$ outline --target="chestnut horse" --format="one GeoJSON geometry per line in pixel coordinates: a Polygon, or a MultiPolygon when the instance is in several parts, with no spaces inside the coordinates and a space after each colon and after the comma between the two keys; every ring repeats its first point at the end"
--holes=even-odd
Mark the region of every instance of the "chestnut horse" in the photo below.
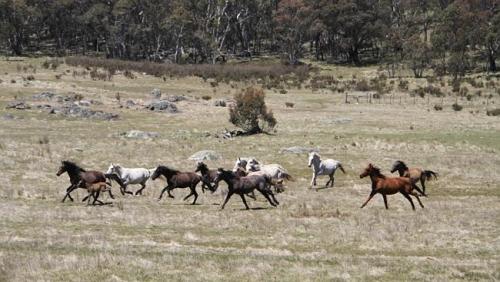
{"type": "Polygon", "coordinates": [[[368,203],[375,194],[380,193],[383,197],[386,210],[388,207],[386,195],[391,195],[400,192],[411,204],[414,211],[415,207],[410,195],[416,197],[421,207],[424,208],[424,207],[419,198],[418,194],[413,191],[413,189],[420,190],[409,178],[403,177],[387,177],[380,173],[380,169],[374,166],[370,163],[360,175],[360,178],[363,178],[369,175],[372,183],[372,190],[367,200],[361,207],[362,209],[368,203]]]}
{"type": "Polygon", "coordinates": [[[415,183],[419,181],[421,182],[423,193],[422,195],[426,196],[425,191],[426,187],[425,186],[425,181],[428,180],[437,179],[438,173],[430,170],[424,170],[420,168],[408,168],[406,164],[402,161],[399,160],[394,163],[392,168],[391,173],[398,171],[400,177],[407,177],[411,179],[415,183]]]}
{"type": "Polygon", "coordinates": [[[106,182],[88,183],[85,182],[84,184],[86,187],[89,193],[87,197],[88,199],[87,205],[89,205],[92,197],[94,198],[92,205],[95,205],[96,202],[99,202],[100,205],[104,204],[102,201],[98,200],[99,194],[108,191],[110,191],[111,187],[106,182]]]}
{"type": "MultiPolygon", "coordinates": [[[[191,196],[194,195],[194,200],[191,205],[195,204],[198,197],[198,193],[196,191],[196,187],[198,183],[202,180],[201,176],[193,172],[183,172],[159,165],[156,169],[152,175],[151,178],[153,181],[161,175],[165,176],[167,180],[167,185],[162,191],[158,199],[161,200],[164,192],[167,191],[169,197],[174,198],[170,191],[176,188],[190,188],[191,192],[183,199],[186,200],[191,196]]],[[[210,189],[212,189],[211,185],[208,184],[210,189]]]]}

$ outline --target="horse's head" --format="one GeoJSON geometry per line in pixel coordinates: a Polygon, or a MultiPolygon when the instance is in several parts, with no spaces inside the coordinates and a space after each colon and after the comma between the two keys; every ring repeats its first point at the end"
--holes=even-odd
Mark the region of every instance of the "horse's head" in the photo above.
{"type": "Polygon", "coordinates": [[[395,161],[392,167],[390,172],[393,173],[400,170],[406,170],[407,168],[406,164],[403,162],[399,160],[397,161],[395,161]]]}
{"type": "Polygon", "coordinates": [[[195,172],[202,172],[208,170],[208,168],[206,164],[202,162],[198,162],[197,164],[197,168],[196,168],[195,172]]]}
{"type": "Polygon", "coordinates": [[[364,170],[360,175],[360,178],[363,178],[367,176],[372,176],[385,178],[386,177],[382,175],[379,168],[375,166],[370,163],[364,170]]]}
{"type": "Polygon", "coordinates": [[[248,172],[247,174],[246,170],[240,167],[238,168],[237,169],[237,170],[233,172],[236,176],[242,177],[247,176],[248,172]]]}
{"type": "Polygon", "coordinates": [[[234,172],[237,171],[238,168],[242,168],[246,169],[247,163],[248,163],[247,160],[241,159],[239,156],[235,163],[233,170],[234,172]]]}
{"type": "Polygon", "coordinates": [[[369,175],[370,175],[370,174],[373,169],[373,166],[370,162],[368,165],[360,175],[360,178],[363,178],[369,175]]]}
{"type": "Polygon", "coordinates": [[[106,170],[106,174],[110,174],[114,173],[114,166],[111,162],[110,167],[109,165],[107,172],[106,170]]]}
{"type": "Polygon", "coordinates": [[[164,167],[159,165],[154,171],[152,175],[151,174],[151,178],[153,181],[160,176],[162,172],[164,167]]]}
{"type": "Polygon", "coordinates": [[[58,176],[62,175],[63,173],[67,172],[67,166],[65,161],[63,161],[62,160],[61,165],[59,169],[56,174],[58,176]]]}
{"type": "Polygon", "coordinates": [[[316,152],[312,152],[309,154],[308,167],[310,167],[315,163],[319,161],[320,161],[320,156],[316,152]]]}
{"type": "Polygon", "coordinates": [[[213,182],[216,183],[216,187],[221,180],[227,181],[231,178],[234,177],[234,172],[227,170],[222,169],[224,168],[218,168],[216,177],[215,178],[213,182]]]}

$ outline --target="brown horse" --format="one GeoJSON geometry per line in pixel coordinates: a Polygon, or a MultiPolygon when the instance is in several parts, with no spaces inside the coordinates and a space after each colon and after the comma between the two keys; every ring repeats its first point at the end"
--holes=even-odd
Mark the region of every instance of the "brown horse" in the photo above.
{"type": "MultiPolygon", "coordinates": [[[[169,197],[174,198],[174,196],[169,192],[175,188],[187,188],[189,187],[191,191],[190,194],[185,197],[184,200],[187,200],[190,196],[194,195],[194,201],[191,203],[194,205],[198,197],[198,193],[196,191],[196,187],[198,183],[202,180],[201,176],[193,172],[181,172],[177,170],[171,169],[165,166],[158,166],[155,171],[151,177],[153,181],[161,175],[165,176],[167,180],[167,185],[162,191],[158,199],[161,200],[164,192],[167,191],[169,197]]],[[[211,184],[208,188],[212,189],[211,184]]]]}
{"type": "Polygon", "coordinates": [[[247,210],[249,209],[244,195],[257,190],[267,199],[272,206],[276,206],[280,204],[279,203],[274,196],[270,188],[271,182],[271,178],[266,175],[254,175],[246,176],[242,177],[237,175],[232,171],[225,170],[219,167],[217,177],[215,182],[222,180],[226,182],[228,186],[228,193],[221,207],[223,209],[232,195],[235,194],[239,194],[247,210]]]}
{"type": "Polygon", "coordinates": [[[108,191],[110,191],[111,187],[106,182],[88,183],[85,182],[84,186],[85,185],[89,193],[87,197],[88,199],[87,205],[91,204],[90,203],[91,197],[95,198],[92,204],[93,206],[97,202],[101,203],[99,204],[104,204],[102,201],[98,200],[99,194],[108,191]]]}
{"type": "Polygon", "coordinates": [[[428,180],[437,179],[438,173],[430,170],[424,170],[420,168],[408,168],[406,164],[402,161],[398,160],[392,165],[391,173],[398,171],[400,177],[406,177],[410,178],[413,183],[420,181],[422,187],[423,193],[422,195],[426,196],[425,191],[426,187],[425,186],[425,181],[428,180]]]}
{"type": "Polygon", "coordinates": [[[383,197],[386,210],[388,207],[386,195],[391,195],[400,192],[411,204],[414,211],[415,207],[410,195],[416,197],[421,207],[424,208],[423,204],[421,202],[417,193],[413,192],[413,188],[419,190],[419,189],[409,178],[403,177],[387,177],[380,173],[380,169],[374,166],[370,163],[360,175],[360,178],[363,178],[369,175],[372,183],[372,190],[367,200],[361,207],[362,209],[368,203],[375,194],[380,193],[383,197]]]}
{"type": "MultiPolygon", "coordinates": [[[[209,167],[204,163],[202,162],[198,162],[197,165],[195,172],[200,172],[202,176],[202,192],[204,192],[206,187],[207,189],[208,187],[207,183],[211,184],[215,184],[214,181],[216,179],[217,175],[217,170],[212,170],[207,168],[209,167]]],[[[216,189],[217,187],[213,188],[210,188],[210,190],[216,189]]]]}
{"type": "MultiPolygon", "coordinates": [[[[62,201],[63,203],[68,196],[71,201],[74,201],[70,194],[73,191],[79,188],[87,189],[85,183],[89,183],[106,182],[107,177],[116,181],[122,186],[122,182],[114,175],[108,175],[98,171],[87,171],[74,163],[70,161],[62,161],[59,169],[56,175],[59,176],[66,172],[69,175],[71,184],[66,190],[66,194],[62,201]]],[[[109,194],[111,198],[115,198],[114,197],[109,189],[109,194]]],[[[87,197],[82,200],[84,201],[88,198],[87,197]]]]}

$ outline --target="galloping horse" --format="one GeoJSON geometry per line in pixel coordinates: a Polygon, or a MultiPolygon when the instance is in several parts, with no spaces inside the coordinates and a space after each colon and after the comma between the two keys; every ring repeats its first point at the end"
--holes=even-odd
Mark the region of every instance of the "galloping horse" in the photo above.
{"type": "Polygon", "coordinates": [[[421,207],[424,208],[424,207],[419,198],[418,194],[413,191],[413,189],[420,190],[409,178],[403,177],[387,177],[380,173],[380,169],[374,166],[370,163],[360,175],[360,178],[363,178],[369,175],[372,183],[372,190],[367,200],[361,207],[362,209],[368,203],[375,194],[380,193],[383,197],[386,210],[388,207],[386,195],[390,195],[395,194],[399,192],[410,202],[413,210],[415,210],[415,207],[410,195],[416,197],[421,207]]]}
{"type": "Polygon", "coordinates": [[[153,173],[154,169],[138,168],[127,168],[123,167],[118,164],[111,164],[108,169],[106,173],[109,174],[116,174],[123,182],[123,186],[121,187],[121,191],[122,195],[129,194],[134,194],[131,192],[126,190],[128,184],[140,184],[141,188],[135,192],[135,195],[141,194],[142,196],[142,191],[145,189],[147,180],[150,178],[153,173]]]}
{"type": "Polygon", "coordinates": [[[322,175],[328,175],[329,179],[325,185],[326,188],[330,183],[332,188],[334,184],[334,175],[337,168],[341,170],[345,175],[345,170],[340,162],[332,159],[321,160],[321,156],[315,152],[311,152],[309,155],[308,167],[312,167],[313,173],[310,187],[316,186],[316,180],[317,176],[322,175]]]}
{"type": "Polygon", "coordinates": [[[107,185],[107,183],[106,182],[88,183],[85,182],[84,184],[86,187],[89,193],[87,197],[88,199],[87,205],[89,205],[92,197],[94,198],[92,205],[95,205],[96,202],[99,202],[100,204],[104,204],[102,201],[98,200],[99,195],[103,192],[110,191],[111,187],[107,185]]]}
{"type": "MultiPolygon", "coordinates": [[[[197,165],[195,172],[200,172],[202,176],[202,189],[203,193],[205,189],[209,186],[205,183],[215,184],[216,185],[214,180],[216,179],[217,175],[217,170],[212,170],[207,168],[209,167],[204,163],[202,162],[198,162],[197,165]]],[[[213,187],[215,188],[211,188],[214,190],[218,188],[217,187],[213,187]]]]}
{"type": "Polygon", "coordinates": [[[237,175],[232,171],[225,170],[219,167],[217,176],[215,182],[222,180],[226,182],[228,186],[228,193],[221,207],[223,209],[233,194],[239,194],[247,210],[249,209],[244,195],[254,191],[255,189],[259,191],[269,202],[273,206],[279,205],[279,202],[275,199],[274,195],[269,187],[271,183],[271,178],[265,175],[255,175],[242,177],[237,175]]]}
{"type": "Polygon", "coordinates": [[[174,199],[174,196],[169,192],[175,188],[187,188],[189,187],[191,191],[190,194],[185,197],[184,200],[187,200],[190,196],[194,195],[194,201],[191,203],[194,205],[198,197],[198,193],[196,191],[196,187],[199,182],[202,181],[201,176],[193,172],[183,172],[159,165],[156,169],[151,177],[153,181],[161,175],[165,176],[167,180],[167,185],[162,191],[158,199],[161,200],[164,192],[167,191],[169,197],[174,199]]]}
{"type": "Polygon", "coordinates": [[[248,171],[252,170],[252,167],[259,165],[259,163],[255,158],[251,157],[243,157],[245,158],[238,157],[238,158],[235,162],[234,169],[233,167],[233,172],[236,172],[238,168],[242,168],[243,170],[248,171]]]}
{"type": "MultiPolygon", "coordinates": [[[[116,181],[121,187],[123,184],[117,176],[113,174],[105,174],[101,172],[97,171],[87,171],[74,163],[69,161],[62,161],[59,169],[56,175],[59,176],[66,172],[68,173],[70,180],[71,185],[66,189],[66,194],[62,201],[63,203],[68,196],[71,201],[74,201],[70,194],[73,190],[80,188],[86,188],[85,183],[89,183],[106,182],[106,178],[116,181]]],[[[109,189],[109,194],[111,198],[115,198],[114,197],[109,189]]],[[[83,201],[84,201],[88,198],[84,198],[83,201]]]]}
{"type": "Polygon", "coordinates": [[[425,186],[425,181],[428,180],[437,179],[438,173],[430,170],[424,170],[420,168],[408,168],[406,164],[402,161],[398,160],[392,165],[391,173],[398,171],[400,177],[407,177],[411,179],[413,183],[420,181],[422,187],[423,193],[422,195],[426,196],[425,191],[426,187],[425,186]]]}

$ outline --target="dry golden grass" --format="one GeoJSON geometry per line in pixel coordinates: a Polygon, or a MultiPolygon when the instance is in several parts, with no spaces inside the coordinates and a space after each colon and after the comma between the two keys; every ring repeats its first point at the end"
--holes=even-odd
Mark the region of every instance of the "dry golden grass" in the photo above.
{"type": "MultiPolygon", "coordinates": [[[[310,89],[290,89],[286,95],[267,91],[267,101],[278,121],[277,133],[226,140],[205,136],[230,127],[227,108],[216,107],[200,98],[206,94],[214,98],[231,97],[244,83],[235,88],[221,83],[215,89],[200,79],[190,78],[164,80],[138,74],[136,80],[117,75],[110,81],[93,81],[88,77],[71,76],[74,68],[62,65],[55,71],[38,68],[32,81],[22,82],[25,73],[17,71],[16,64],[40,64],[34,60],[23,62],[0,62],[1,93],[0,98],[0,169],[2,176],[0,187],[0,280],[110,281],[175,280],[207,281],[264,280],[296,281],[369,280],[418,280],[435,281],[500,279],[499,257],[500,175],[500,124],[498,117],[486,116],[486,106],[479,100],[464,104],[464,110],[455,113],[451,108],[454,98],[447,98],[444,111],[433,111],[434,100],[417,99],[417,106],[406,94],[407,104],[343,104],[343,95],[324,91],[312,93],[310,89]],[[201,149],[215,150],[224,157],[219,161],[208,163],[210,167],[232,167],[235,157],[252,155],[266,163],[282,163],[298,180],[289,184],[286,192],[278,195],[281,206],[272,209],[261,197],[249,203],[255,210],[245,211],[240,199],[233,197],[224,211],[217,210],[225,191],[200,194],[199,205],[191,206],[181,200],[188,191],[174,190],[175,199],[156,200],[165,181],[149,182],[143,197],[121,196],[116,189],[112,206],[88,207],[80,200],[87,194],[83,190],[75,193],[75,202],[59,203],[69,182],[66,174],[58,178],[55,174],[61,160],[70,158],[88,168],[103,170],[112,162],[129,167],[153,167],[162,163],[184,170],[194,170],[196,164],[187,157],[201,149]],[[422,199],[426,209],[412,211],[408,202],[399,195],[389,197],[390,211],[385,210],[381,197],[377,196],[363,209],[358,208],[369,194],[370,182],[357,176],[368,162],[378,164],[386,174],[395,159],[440,172],[440,180],[428,182],[428,198],[422,199]],[[77,93],[105,104],[96,108],[121,114],[121,120],[111,122],[67,119],[42,112],[5,110],[4,106],[15,97],[27,97],[44,90],[51,90],[58,94],[77,93]],[[334,189],[309,190],[310,172],[305,154],[281,154],[279,150],[293,146],[318,147],[323,156],[341,160],[347,171],[346,176],[338,172],[334,189]],[[151,97],[148,92],[159,87],[163,93],[191,96],[187,101],[178,102],[180,114],[164,114],[120,108],[114,96],[120,93],[122,103],[128,99],[146,103],[151,97]],[[153,140],[133,140],[117,137],[118,133],[133,129],[159,132],[161,137],[153,140]],[[1,118],[6,112],[20,118],[12,120],[1,118]],[[285,107],[284,101],[295,103],[293,110],[285,107]],[[53,75],[67,73],[57,80],[53,75]]],[[[373,69],[353,70],[337,68],[349,80],[356,71],[358,78],[376,73],[373,69]]],[[[321,70],[335,74],[336,68],[321,70]]],[[[412,86],[420,83],[411,79],[412,86]]]]}

